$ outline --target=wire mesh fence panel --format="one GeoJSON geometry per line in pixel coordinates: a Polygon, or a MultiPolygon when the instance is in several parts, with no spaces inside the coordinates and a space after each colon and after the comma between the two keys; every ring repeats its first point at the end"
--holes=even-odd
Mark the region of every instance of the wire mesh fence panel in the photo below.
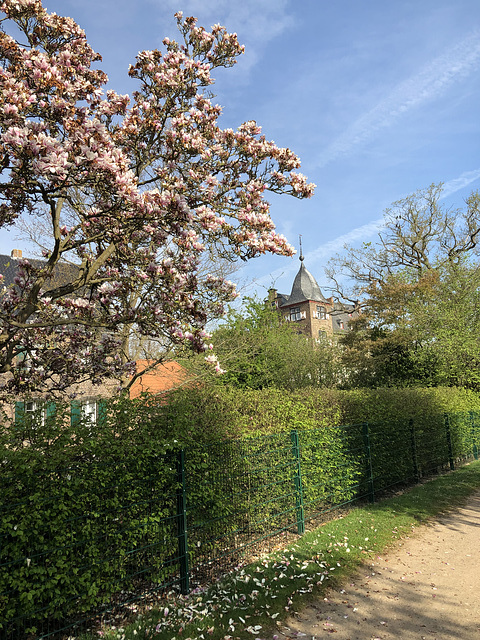
{"type": "Polygon", "coordinates": [[[469,441],[470,446],[471,454],[476,461],[479,457],[480,439],[480,414],[477,412],[469,411],[470,433],[470,437],[469,441]]]}
{"type": "Polygon", "coordinates": [[[229,569],[242,559],[250,547],[290,527],[295,520],[295,494],[293,480],[294,461],[291,454],[291,446],[287,434],[216,443],[208,446],[191,447],[186,451],[187,479],[187,514],[190,564],[193,578],[201,581],[205,575],[217,574],[229,569]]]}
{"type": "Polygon", "coordinates": [[[127,455],[84,456],[62,466],[49,464],[48,451],[35,456],[27,451],[22,463],[12,471],[4,459],[0,482],[0,638],[7,640],[29,640],[67,636],[93,619],[98,619],[139,600],[171,588],[184,592],[231,570],[250,556],[267,551],[279,537],[303,532],[305,521],[358,500],[374,500],[376,493],[417,479],[469,457],[477,457],[480,437],[480,416],[472,412],[467,414],[431,415],[416,421],[400,418],[393,423],[367,423],[303,430],[219,442],[199,443],[182,450],[156,455],[152,447],[144,451],[135,448],[127,455]]]}
{"type": "Polygon", "coordinates": [[[478,457],[478,449],[480,433],[480,421],[478,412],[460,412],[450,413],[445,417],[449,421],[452,455],[455,461],[463,461],[473,457],[478,457]]]}
{"type": "Polygon", "coordinates": [[[424,416],[421,421],[416,421],[415,426],[416,442],[419,472],[420,477],[428,476],[441,470],[448,465],[449,455],[449,450],[447,434],[445,427],[445,418],[443,414],[433,414],[435,415],[424,416]]]}
{"type": "Polygon", "coordinates": [[[366,458],[362,435],[362,425],[350,425],[346,426],[301,431],[299,436],[300,440],[301,460],[303,491],[306,518],[312,518],[329,511],[336,507],[350,503],[363,497],[367,491],[366,486],[366,458]]]}
{"type": "Polygon", "coordinates": [[[373,474],[373,480],[376,493],[410,482],[417,477],[416,446],[412,438],[412,422],[407,419],[398,419],[387,428],[384,422],[369,423],[373,474]]]}

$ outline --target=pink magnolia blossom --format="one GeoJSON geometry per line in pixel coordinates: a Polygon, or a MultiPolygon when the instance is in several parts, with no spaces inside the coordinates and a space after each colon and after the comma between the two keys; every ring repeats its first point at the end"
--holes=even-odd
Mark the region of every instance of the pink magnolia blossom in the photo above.
{"type": "Polygon", "coordinates": [[[235,129],[222,129],[217,122],[223,110],[208,97],[216,67],[231,67],[244,50],[236,37],[217,24],[209,31],[197,25],[196,19],[176,14],[181,43],[165,38],[163,50],[141,51],[128,72],[138,88],[130,97],[106,89],[107,76],[93,65],[102,58],[90,48],[83,30],[70,18],[47,13],[40,0],[0,0],[3,17],[0,29],[0,154],[3,180],[0,184],[0,225],[12,225],[21,214],[49,216],[52,232],[51,245],[43,248],[44,262],[21,261],[15,281],[0,297],[0,373],[9,373],[3,394],[22,389],[63,389],[86,377],[97,382],[116,375],[126,384],[133,365],[128,341],[131,334],[163,344],[166,350],[185,343],[196,352],[211,351],[207,359],[220,373],[221,367],[212,353],[205,324],[236,296],[234,284],[221,278],[203,275],[201,257],[221,248],[222,256],[232,260],[252,258],[266,252],[292,256],[293,249],[284,237],[276,233],[267,198],[268,192],[291,194],[297,198],[311,197],[314,188],[298,170],[301,161],[290,149],[280,148],[266,138],[260,126],[252,119],[235,129]],[[27,354],[32,362],[27,376],[19,363],[19,354],[27,354]]]}

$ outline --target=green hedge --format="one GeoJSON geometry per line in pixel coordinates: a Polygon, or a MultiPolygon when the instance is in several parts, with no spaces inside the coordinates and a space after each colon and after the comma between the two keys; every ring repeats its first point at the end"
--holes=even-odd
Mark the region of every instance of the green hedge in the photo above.
{"type": "Polygon", "coordinates": [[[407,419],[422,420],[425,416],[440,415],[459,412],[480,411],[480,396],[472,391],[454,388],[400,389],[363,389],[348,391],[311,388],[292,392],[283,389],[245,390],[240,391],[232,388],[204,387],[183,390],[172,395],[169,404],[169,423],[182,443],[223,439],[227,437],[239,437],[288,432],[292,429],[305,429],[352,424],[367,421],[374,423],[394,423],[407,419]]]}
{"type": "Polygon", "coordinates": [[[185,451],[189,560],[193,576],[207,576],[222,566],[223,557],[240,558],[246,547],[254,541],[295,527],[298,515],[298,487],[294,481],[296,472],[302,471],[303,509],[308,518],[342,504],[370,496],[372,478],[376,491],[415,479],[469,455],[478,444],[480,402],[476,393],[453,389],[340,391],[306,390],[291,393],[274,389],[244,392],[219,387],[190,389],[172,395],[168,404],[149,399],[111,401],[106,404],[97,427],[77,415],[73,421],[68,406],[51,406],[44,421],[35,421],[35,416],[18,415],[14,425],[4,419],[0,435],[0,635],[17,639],[56,628],[109,606],[112,597],[132,598],[144,591],[181,584],[178,538],[178,497],[181,486],[177,465],[180,448],[185,451]],[[296,460],[290,432],[298,432],[300,459],[296,460]],[[371,460],[367,459],[367,442],[370,446],[371,460]]]}
{"type": "Polygon", "coordinates": [[[0,630],[0,636],[7,637],[7,628],[14,639],[56,628],[70,618],[77,619],[108,602],[112,595],[178,581],[178,563],[171,563],[177,548],[175,444],[155,429],[159,417],[139,403],[117,402],[105,407],[100,424],[96,427],[79,418],[71,422],[70,407],[58,405],[44,417],[17,413],[14,425],[4,419],[0,435],[1,452],[0,497],[0,630]]]}
{"type": "MultiPolygon", "coordinates": [[[[171,425],[184,444],[190,444],[194,440],[223,440],[227,438],[245,438],[258,448],[259,437],[282,437],[282,446],[271,439],[268,457],[274,460],[280,447],[284,453],[290,447],[288,436],[293,429],[300,431],[301,461],[306,516],[323,512],[331,507],[371,493],[368,463],[365,456],[365,436],[369,442],[372,456],[371,463],[375,489],[379,491],[403,482],[409,482],[448,466],[450,459],[457,460],[472,454],[474,444],[472,430],[475,425],[475,438],[479,438],[474,413],[480,412],[480,398],[475,392],[452,388],[355,390],[351,391],[310,389],[293,392],[275,389],[241,391],[231,388],[206,387],[183,390],[172,396],[169,407],[171,425]],[[449,414],[450,442],[448,437],[444,414],[449,414]],[[369,426],[365,435],[365,422],[369,426]]],[[[255,479],[257,496],[267,505],[266,491],[272,486],[269,467],[265,464],[262,478],[253,467],[261,466],[261,454],[243,457],[244,475],[255,479]]],[[[280,484],[291,485],[292,467],[282,469],[278,464],[275,473],[280,484]]],[[[271,507],[271,527],[277,512],[271,507]]],[[[230,523],[234,530],[236,525],[233,518],[230,523]]]]}

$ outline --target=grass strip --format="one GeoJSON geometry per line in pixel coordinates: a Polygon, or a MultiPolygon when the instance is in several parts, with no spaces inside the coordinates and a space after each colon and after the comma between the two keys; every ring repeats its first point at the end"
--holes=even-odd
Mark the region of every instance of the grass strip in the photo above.
{"type": "Polygon", "coordinates": [[[305,534],[287,548],[264,557],[228,576],[204,591],[198,591],[187,596],[171,595],[160,609],[152,610],[138,617],[134,623],[120,629],[104,628],[95,635],[82,636],[83,640],[101,636],[107,640],[239,640],[272,637],[278,624],[291,612],[299,609],[314,597],[322,596],[328,587],[338,586],[360,566],[396,543],[401,537],[411,534],[416,528],[446,511],[461,506],[469,496],[480,489],[480,461],[475,461],[457,470],[417,486],[396,497],[384,500],[374,505],[360,507],[305,534]]]}

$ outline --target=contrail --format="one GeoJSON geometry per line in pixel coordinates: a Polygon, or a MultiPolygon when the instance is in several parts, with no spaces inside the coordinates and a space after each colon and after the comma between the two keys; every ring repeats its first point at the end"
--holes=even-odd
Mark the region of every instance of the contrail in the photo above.
{"type": "Polygon", "coordinates": [[[458,80],[466,77],[478,67],[480,62],[480,32],[476,30],[470,35],[425,66],[420,72],[401,83],[384,99],[350,126],[325,150],[316,163],[318,167],[322,167],[338,157],[347,154],[356,146],[372,138],[379,130],[389,127],[408,111],[436,98],[442,94],[453,84],[458,80]]]}

